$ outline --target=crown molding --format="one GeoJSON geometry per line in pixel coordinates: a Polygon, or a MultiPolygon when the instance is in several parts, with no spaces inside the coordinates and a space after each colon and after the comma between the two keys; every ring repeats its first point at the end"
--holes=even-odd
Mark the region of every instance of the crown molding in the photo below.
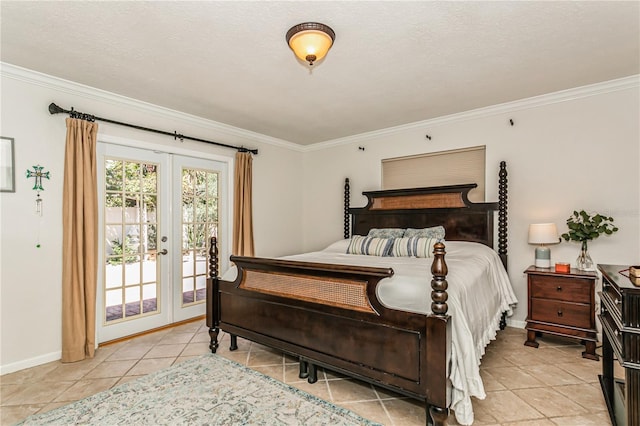
{"type": "Polygon", "coordinates": [[[136,110],[178,120],[217,131],[221,133],[300,152],[310,152],[348,144],[360,143],[387,135],[411,130],[459,122],[544,106],[607,93],[640,87],[640,74],[603,82],[578,87],[510,102],[490,106],[402,125],[321,142],[309,145],[302,145],[214,121],[123,96],[3,62],[0,62],[0,75],[6,77],[85,98],[117,105],[124,105],[136,110]]]}
{"type": "MultiPolygon", "coordinates": [[[[0,75],[5,77],[84,98],[116,105],[124,105],[135,110],[170,119],[174,119],[229,135],[296,151],[304,151],[300,145],[287,141],[244,129],[185,113],[127,97],[103,90],[28,69],[0,61],[0,75]]],[[[43,108],[48,107],[43,104],[43,108]]]]}
{"type": "Polygon", "coordinates": [[[622,78],[573,88],[537,96],[462,112],[402,125],[321,142],[306,146],[304,151],[313,151],[355,143],[361,143],[387,135],[420,128],[431,127],[481,118],[554,104],[617,91],[640,87],[640,74],[622,78]]]}

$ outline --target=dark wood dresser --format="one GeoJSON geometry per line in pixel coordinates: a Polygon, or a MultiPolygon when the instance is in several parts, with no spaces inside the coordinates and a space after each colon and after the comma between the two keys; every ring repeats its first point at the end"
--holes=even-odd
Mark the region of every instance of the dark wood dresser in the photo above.
{"type": "Polygon", "coordinates": [[[613,426],[640,426],[640,287],[633,285],[629,278],[620,272],[625,270],[628,276],[628,266],[622,265],[597,265],[603,276],[603,288],[600,294],[601,300],[601,312],[599,317],[603,330],[603,368],[600,381],[613,426]],[[613,361],[615,356],[625,372],[625,379],[621,380],[614,377],[613,361]]]}
{"type": "Polygon", "coordinates": [[[537,348],[536,336],[540,333],[546,333],[580,340],[585,346],[585,351],[581,354],[585,359],[600,360],[595,352],[597,337],[597,333],[595,321],[595,283],[597,279],[597,273],[572,269],[567,273],[555,272],[553,268],[539,268],[531,265],[525,272],[528,277],[528,314],[526,327],[527,331],[527,338],[525,345],[537,348]]]}

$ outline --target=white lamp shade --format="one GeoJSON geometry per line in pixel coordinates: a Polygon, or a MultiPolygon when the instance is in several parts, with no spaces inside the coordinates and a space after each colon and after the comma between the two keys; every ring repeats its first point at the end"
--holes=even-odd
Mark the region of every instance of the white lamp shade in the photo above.
{"type": "Polygon", "coordinates": [[[558,243],[559,239],[556,224],[554,223],[543,223],[539,224],[533,224],[529,225],[528,242],[531,244],[545,244],[558,243]]]}

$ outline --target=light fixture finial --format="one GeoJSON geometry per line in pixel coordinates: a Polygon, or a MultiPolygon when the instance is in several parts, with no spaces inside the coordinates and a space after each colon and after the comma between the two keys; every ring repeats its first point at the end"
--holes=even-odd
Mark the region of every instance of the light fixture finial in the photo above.
{"type": "Polygon", "coordinates": [[[335,32],[328,26],[320,23],[312,22],[306,22],[294,26],[286,32],[286,40],[289,46],[298,58],[303,61],[308,62],[309,66],[313,66],[315,62],[319,61],[324,58],[331,47],[335,39],[335,32]]]}

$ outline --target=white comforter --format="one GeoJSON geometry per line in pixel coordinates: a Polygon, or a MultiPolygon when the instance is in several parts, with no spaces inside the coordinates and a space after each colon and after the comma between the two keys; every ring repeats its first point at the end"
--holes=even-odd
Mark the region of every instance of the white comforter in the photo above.
{"type": "MultiPolygon", "coordinates": [[[[452,345],[450,377],[452,384],[452,408],[459,423],[466,425],[473,423],[471,396],[481,399],[486,397],[479,371],[480,360],[489,341],[495,338],[502,312],[506,311],[509,316],[517,301],[507,274],[496,252],[490,248],[478,243],[446,241],[446,262],[448,266],[448,304],[452,325],[452,345]]],[[[349,240],[341,240],[321,251],[284,257],[282,259],[367,266],[392,267],[395,273],[391,278],[384,279],[377,285],[377,296],[381,303],[390,308],[426,314],[430,313],[431,274],[430,269],[433,258],[393,257],[383,257],[345,254],[349,240]]],[[[234,281],[237,274],[236,268],[232,268],[223,276],[224,280],[234,281]]]]}

